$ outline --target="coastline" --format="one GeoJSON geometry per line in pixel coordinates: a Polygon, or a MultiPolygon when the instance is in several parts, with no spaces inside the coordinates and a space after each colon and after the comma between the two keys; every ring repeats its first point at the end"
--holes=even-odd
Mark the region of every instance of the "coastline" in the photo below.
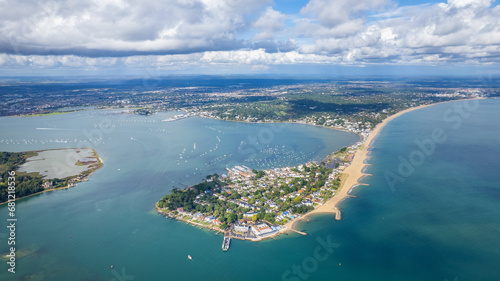
{"type": "Polygon", "coordinates": [[[287,121],[283,121],[263,122],[253,122],[234,120],[226,120],[213,117],[195,115],[191,117],[197,117],[209,119],[222,121],[229,122],[245,123],[250,124],[297,124],[301,125],[312,126],[330,129],[354,134],[360,137],[360,141],[363,137],[357,133],[341,128],[337,127],[321,125],[306,123],[295,122],[287,121]]]}
{"type": "MultiPolygon", "coordinates": [[[[342,181],[340,186],[335,195],[329,199],[322,205],[295,219],[290,221],[283,225],[281,229],[269,236],[253,239],[234,237],[230,238],[255,242],[270,239],[282,234],[289,232],[294,232],[301,235],[307,235],[307,233],[297,230],[296,227],[297,223],[305,219],[308,220],[309,216],[317,214],[335,214],[335,220],[341,220],[342,213],[338,206],[345,199],[351,197],[356,197],[349,194],[352,189],[359,185],[367,185],[358,181],[363,177],[371,175],[363,172],[365,166],[370,165],[365,163],[365,160],[370,157],[368,154],[372,143],[383,127],[392,120],[408,112],[420,109],[434,105],[458,101],[480,99],[484,98],[473,98],[468,99],[453,100],[422,105],[416,107],[408,108],[387,117],[372,130],[360,147],[355,153],[353,159],[350,164],[342,173],[342,181]]],[[[175,217],[173,218],[178,220],[204,228],[211,230],[216,230],[210,226],[196,223],[175,217]]],[[[349,132],[338,128],[312,124],[306,124],[294,122],[273,122],[276,123],[285,123],[310,125],[342,131],[349,132]]],[[[158,201],[155,206],[157,213],[172,217],[158,208],[158,201]]],[[[223,121],[249,123],[245,121],[229,120],[221,120],[223,121]]],[[[221,119],[203,116],[197,117],[219,120],[221,119]]],[[[224,230],[217,230],[220,231],[224,233],[224,230]]],[[[362,138],[359,134],[355,134],[362,138]]]]}
{"type": "Polygon", "coordinates": [[[422,105],[417,107],[409,108],[389,116],[380,123],[372,130],[361,148],[357,150],[351,163],[343,172],[347,177],[346,179],[341,185],[334,196],[328,200],[322,205],[300,217],[285,224],[286,228],[282,231],[296,231],[295,226],[296,228],[297,223],[307,218],[312,215],[319,214],[335,214],[335,220],[341,220],[341,210],[337,207],[342,201],[352,196],[348,193],[355,187],[359,185],[366,185],[368,184],[359,183],[359,179],[370,174],[363,173],[363,170],[366,165],[365,160],[369,158],[368,153],[372,143],[383,127],[392,120],[408,112],[439,104],[460,101],[478,99],[483,99],[481,98],[474,98],[470,99],[455,100],[422,105]]]}
{"type": "MultiPolygon", "coordinates": [[[[88,181],[88,177],[98,170],[103,166],[103,162],[95,150],[95,149],[88,147],[83,147],[78,149],[91,149],[96,157],[98,161],[98,167],[90,170],[88,174],[84,176],[80,182],[84,181],[88,181]]],[[[76,185],[69,184],[69,185],[57,188],[49,189],[48,189],[34,193],[21,197],[17,197],[16,196],[15,201],[22,199],[28,198],[32,196],[38,195],[47,192],[66,189],[76,186],[76,185]]],[[[47,151],[54,150],[62,150],[60,149],[57,148],[53,149],[47,149],[34,151],[37,152],[47,151]]],[[[6,202],[1,202],[0,205],[2,205],[7,203],[10,201],[4,201],[6,202]]]]}

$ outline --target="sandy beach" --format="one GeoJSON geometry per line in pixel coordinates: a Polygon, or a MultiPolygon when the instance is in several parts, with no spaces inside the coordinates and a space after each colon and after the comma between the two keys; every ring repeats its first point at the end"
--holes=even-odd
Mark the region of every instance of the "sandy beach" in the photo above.
{"type": "Polygon", "coordinates": [[[364,176],[363,169],[365,165],[365,161],[368,157],[369,148],[373,140],[378,134],[381,129],[389,122],[395,118],[400,116],[408,112],[441,103],[433,103],[435,104],[424,105],[404,110],[397,113],[386,118],[373,129],[360,149],[357,150],[351,164],[342,172],[347,175],[347,178],[342,185],[337,191],[336,194],[322,205],[318,207],[301,217],[285,224],[286,228],[282,231],[293,230],[298,222],[312,215],[322,213],[331,213],[336,214],[335,217],[337,220],[341,220],[341,212],[337,205],[349,196],[349,193],[352,188],[359,184],[359,179],[364,176]]]}
{"type": "MultiPolygon", "coordinates": [[[[368,136],[361,147],[356,151],[353,159],[349,166],[343,171],[343,181],[341,185],[334,196],[328,200],[322,205],[302,216],[285,224],[283,228],[271,236],[258,239],[244,239],[242,240],[258,241],[273,238],[281,233],[292,231],[302,235],[307,235],[307,233],[300,231],[295,228],[296,224],[312,215],[323,213],[335,214],[335,220],[341,220],[341,211],[338,207],[338,204],[348,197],[355,197],[348,194],[356,185],[366,185],[368,184],[359,183],[359,179],[368,174],[362,173],[365,166],[365,161],[368,157],[369,148],[370,148],[373,140],[387,123],[396,118],[408,112],[424,108],[430,106],[460,100],[454,100],[418,106],[401,111],[386,118],[373,129],[368,136]]],[[[158,207],[155,207],[158,212],[165,214],[158,209],[158,207]]],[[[211,228],[200,224],[201,227],[211,228]]],[[[216,119],[217,118],[203,117],[204,118],[216,119]]],[[[245,121],[233,121],[236,122],[241,122],[245,123],[245,121]]],[[[336,128],[330,128],[332,129],[339,130],[336,128]]],[[[478,100],[482,98],[474,98],[478,100]]],[[[288,123],[295,123],[293,122],[285,122],[288,123]]],[[[185,221],[189,223],[193,222],[185,221]]],[[[238,239],[240,238],[232,237],[238,239]]]]}

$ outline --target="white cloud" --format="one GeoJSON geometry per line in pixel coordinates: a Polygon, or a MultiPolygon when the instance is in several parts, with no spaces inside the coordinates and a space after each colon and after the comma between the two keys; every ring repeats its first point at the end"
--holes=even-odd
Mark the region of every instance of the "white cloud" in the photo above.
{"type": "Polygon", "coordinates": [[[500,6],[493,6],[493,0],[449,0],[445,3],[398,7],[389,0],[311,0],[303,8],[300,15],[285,15],[277,6],[269,7],[271,0],[167,0],[163,1],[145,0],[64,0],[58,1],[28,0],[24,1],[0,0],[0,64],[2,68],[73,68],[92,69],[120,67],[162,69],[202,68],[208,66],[242,66],[256,70],[279,64],[328,64],[405,63],[409,64],[460,63],[486,64],[500,62],[500,6]]]}
{"type": "MultiPolygon", "coordinates": [[[[317,13],[315,18],[302,19],[303,23],[297,24],[298,33],[304,34],[304,29],[313,30],[307,34],[315,39],[314,43],[300,46],[301,52],[341,55],[345,61],[394,63],[403,62],[407,63],[438,62],[483,62],[500,61],[498,50],[500,43],[499,7],[491,8],[491,0],[449,0],[449,3],[442,3],[431,5],[407,6],[384,12],[375,16],[379,21],[370,20],[365,22],[366,18],[360,16],[349,19],[349,11],[344,15],[342,23],[330,20],[330,18],[342,18],[342,16],[329,16],[317,13]],[[313,23],[316,19],[319,23],[313,23]],[[315,29],[310,27],[316,25],[315,29]]],[[[328,6],[326,1],[311,1],[310,4],[315,3],[317,9],[328,6]],[[320,7],[318,3],[327,5],[320,7]]]]}
{"type": "Polygon", "coordinates": [[[483,7],[488,7],[496,0],[449,0],[448,3],[450,5],[459,8],[463,8],[468,6],[483,7]]]}
{"type": "Polygon", "coordinates": [[[269,40],[274,39],[275,33],[283,28],[286,17],[285,15],[279,12],[274,10],[272,7],[268,7],[261,16],[257,19],[253,25],[253,27],[261,31],[255,37],[256,40],[269,40]]]}
{"type": "Polygon", "coordinates": [[[270,1],[266,0],[247,1],[239,0],[167,0],[163,1],[149,0],[137,0],[123,1],[119,0],[81,1],[28,1],[7,0],[0,3],[0,39],[0,51],[23,54],[75,54],[92,56],[123,55],[146,53],[182,53],[209,50],[241,48],[241,42],[235,38],[239,31],[248,28],[245,16],[258,12],[270,1]]]}
{"type": "Polygon", "coordinates": [[[309,16],[319,21],[322,26],[330,27],[330,28],[344,23],[355,17],[359,17],[363,12],[382,8],[389,3],[389,0],[360,0],[356,1],[348,0],[312,0],[302,9],[301,13],[309,16]]]}

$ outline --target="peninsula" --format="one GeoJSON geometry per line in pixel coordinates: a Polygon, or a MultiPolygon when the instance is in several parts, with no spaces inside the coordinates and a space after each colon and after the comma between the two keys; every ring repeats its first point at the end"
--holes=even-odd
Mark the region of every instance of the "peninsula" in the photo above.
{"type": "Polygon", "coordinates": [[[65,148],[63,149],[55,149],[21,152],[0,152],[0,204],[6,203],[9,199],[17,199],[45,192],[59,189],[63,189],[75,186],[79,182],[86,181],[88,176],[101,167],[103,163],[95,150],[90,148],[65,148]],[[10,186],[15,186],[15,192],[10,192],[8,182],[15,182],[10,186]]]}
{"type": "Polygon", "coordinates": [[[361,140],[329,155],[320,163],[312,162],[294,167],[277,168],[260,171],[254,170],[242,165],[227,169],[228,173],[220,176],[216,174],[210,175],[201,183],[181,190],[175,189],[156,203],[155,209],[163,215],[205,228],[224,233],[231,238],[255,241],[272,238],[284,232],[293,231],[303,235],[307,234],[295,229],[297,223],[311,215],[322,213],[333,213],[336,220],[341,220],[341,212],[337,205],[349,196],[350,190],[359,184],[359,179],[365,175],[363,171],[372,141],[386,124],[402,114],[434,104],[427,104],[403,110],[386,118],[371,131],[360,133],[361,140]]]}

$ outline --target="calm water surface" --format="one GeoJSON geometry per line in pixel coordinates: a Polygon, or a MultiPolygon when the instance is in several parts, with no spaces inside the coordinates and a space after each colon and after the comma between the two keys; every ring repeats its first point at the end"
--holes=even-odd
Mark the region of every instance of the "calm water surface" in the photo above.
{"type": "MultiPolygon", "coordinates": [[[[375,140],[367,172],[373,175],[362,180],[370,185],[356,188],[351,194],[359,196],[342,202],[343,220],[335,221],[331,215],[320,215],[298,225],[299,229],[309,232],[308,237],[292,234],[259,243],[235,241],[227,253],[221,251],[222,236],[163,218],[154,212],[152,205],[173,187],[194,184],[209,173],[222,173],[226,165],[242,164],[257,168],[298,164],[311,159],[319,160],[329,152],[358,140],[356,135],[316,127],[293,124],[277,125],[231,123],[197,118],[191,118],[169,123],[158,121],[166,116],[143,117],[121,114],[111,111],[91,111],[36,118],[1,118],[0,149],[16,151],[61,147],[61,143],[47,142],[56,139],[66,141],[62,147],[72,147],[83,139],[98,151],[105,165],[86,182],[67,190],[48,193],[18,202],[18,263],[14,280],[370,280],[450,280],[500,280],[500,172],[500,101],[488,99],[476,103],[457,102],[437,105],[410,112],[390,122],[375,140]],[[445,139],[426,154],[416,144],[430,138],[437,129],[445,139]],[[412,165],[410,172],[397,170],[407,161],[412,165]],[[452,110],[465,105],[465,115],[458,115],[452,110]],[[33,139],[32,143],[24,143],[23,139],[33,139]]],[[[6,268],[0,275],[1,280],[13,279],[6,268]]],[[[7,216],[6,206],[0,206],[0,214],[7,216]]],[[[4,233],[1,249],[7,249],[4,233]]]]}
{"type": "MultiPolygon", "coordinates": [[[[224,168],[242,164],[257,169],[301,164],[310,160],[320,160],[330,152],[357,141],[358,135],[317,127],[294,124],[252,124],[229,122],[199,118],[188,118],[173,122],[160,122],[174,112],[147,117],[121,113],[115,110],[102,111],[97,110],[33,118],[0,118],[0,151],[19,151],[73,147],[93,147],[104,161],[104,166],[90,177],[90,181],[81,183],[75,188],[47,193],[17,202],[18,225],[16,232],[18,243],[17,274],[11,275],[2,270],[0,277],[21,280],[120,280],[121,275],[135,276],[136,280],[194,280],[206,275],[209,269],[216,277],[223,273],[217,268],[225,264],[240,265],[232,256],[221,252],[222,237],[181,223],[167,220],[154,212],[154,203],[174,187],[182,187],[197,183],[208,174],[225,172],[224,168]],[[186,262],[188,253],[195,258],[190,262],[186,262]]],[[[259,250],[265,244],[247,244],[243,242],[233,244],[234,255],[248,247],[259,250]]],[[[6,231],[2,237],[2,252],[7,252],[6,231]]],[[[0,213],[7,217],[7,206],[0,206],[0,213]]],[[[259,254],[249,254],[240,254],[252,260],[259,254]]],[[[229,278],[235,272],[226,272],[229,278]]]]}

